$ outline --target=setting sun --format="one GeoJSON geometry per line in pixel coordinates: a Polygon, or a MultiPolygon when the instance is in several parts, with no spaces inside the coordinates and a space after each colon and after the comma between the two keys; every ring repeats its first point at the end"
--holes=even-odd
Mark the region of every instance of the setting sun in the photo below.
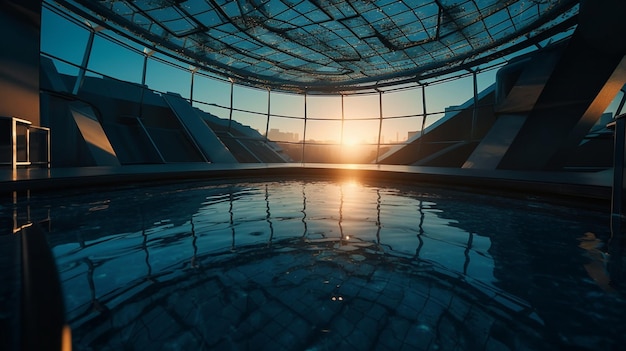
{"type": "Polygon", "coordinates": [[[352,136],[344,136],[342,143],[345,146],[354,146],[359,144],[359,140],[356,137],[352,136]]]}

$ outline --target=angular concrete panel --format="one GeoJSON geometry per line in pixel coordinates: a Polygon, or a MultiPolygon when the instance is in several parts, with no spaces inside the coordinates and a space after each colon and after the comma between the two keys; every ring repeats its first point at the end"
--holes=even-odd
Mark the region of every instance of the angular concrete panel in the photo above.
{"type": "Polygon", "coordinates": [[[472,121],[476,116],[474,138],[479,139],[488,132],[495,119],[493,111],[493,107],[495,96],[495,83],[478,94],[478,107],[474,116],[474,99],[471,98],[455,109],[457,111],[448,111],[443,117],[426,127],[423,134],[417,133],[404,144],[391,149],[379,158],[381,164],[405,164],[430,166],[434,155],[438,159],[437,166],[460,167],[472,151],[464,152],[460,155],[450,155],[449,162],[445,161],[446,157],[445,152],[455,153],[473,146],[475,142],[468,142],[471,136],[472,121]]]}
{"type": "Polygon", "coordinates": [[[526,120],[526,115],[507,114],[499,116],[493,126],[461,168],[492,169],[496,169],[502,158],[522,126],[526,120]]]}
{"type": "Polygon", "coordinates": [[[527,119],[499,164],[499,169],[533,170],[558,169],[604,111],[621,86],[625,83],[620,74],[614,74],[621,63],[623,55],[598,51],[593,49],[576,31],[568,43],[543,89],[527,119]]]}
{"type": "Polygon", "coordinates": [[[197,147],[208,160],[215,163],[237,163],[236,159],[216,135],[198,115],[188,101],[184,99],[178,94],[167,92],[163,97],[184,127],[187,133],[194,142],[197,147]]]}
{"type": "Polygon", "coordinates": [[[86,143],[91,155],[98,166],[120,166],[120,163],[115,152],[108,139],[93,110],[89,105],[79,102],[71,102],[69,106],[71,114],[78,127],[81,134],[86,143]]]}

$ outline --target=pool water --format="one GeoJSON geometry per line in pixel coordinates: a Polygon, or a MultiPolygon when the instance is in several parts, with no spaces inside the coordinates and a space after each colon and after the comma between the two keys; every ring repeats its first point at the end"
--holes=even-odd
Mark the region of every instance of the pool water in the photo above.
{"type": "Polygon", "coordinates": [[[492,196],[435,188],[368,183],[353,179],[344,181],[302,180],[227,183],[186,183],[72,194],[33,196],[17,208],[27,207],[31,219],[44,219],[50,245],[56,259],[64,293],[67,319],[72,329],[74,350],[223,350],[240,349],[271,350],[557,350],[615,350],[626,342],[626,299],[610,285],[606,270],[606,245],[610,232],[607,213],[524,199],[492,196]]]}

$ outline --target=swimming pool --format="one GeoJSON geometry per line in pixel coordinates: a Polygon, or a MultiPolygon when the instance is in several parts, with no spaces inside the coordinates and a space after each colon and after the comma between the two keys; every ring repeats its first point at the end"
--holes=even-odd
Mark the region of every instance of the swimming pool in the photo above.
{"type": "Polygon", "coordinates": [[[305,180],[236,182],[224,184],[191,182],[86,193],[34,196],[15,207],[33,219],[45,219],[48,240],[58,265],[75,350],[164,349],[180,350],[223,349],[342,349],[495,350],[614,349],[626,342],[625,299],[607,283],[605,246],[610,234],[606,213],[537,201],[468,193],[447,189],[374,183],[351,179],[341,181],[305,180]]]}

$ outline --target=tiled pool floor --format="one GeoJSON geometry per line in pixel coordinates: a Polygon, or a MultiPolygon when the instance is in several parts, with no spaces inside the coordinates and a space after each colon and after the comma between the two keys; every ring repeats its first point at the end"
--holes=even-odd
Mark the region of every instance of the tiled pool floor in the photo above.
{"type": "Polygon", "coordinates": [[[613,261],[607,255],[610,228],[605,213],[527,198],[494,196],[439,188],[364,182],[350,177],[343,181],[289,180],[185,183],[122,188],[90,193],[82,191],[42,194],[0,209],[12,212],[15,220],[45,220],[47,237],[58,265],[75,350],[364,350],[614,350],[626,342],[625,301],[623,293],[608,285],[607,264],[613,261]]]}
{"type": "Polygon", "coordinates": [[[345,245],[338,241],[307,242],[298,239],[257,248],[224,257],[199,259],[194,265],[186,264],[184,276],[161,283],[161,277],[155,277],[100,303],[109,307],[105,310],[85,311],[85,322],[75,336],[78,347],[91,345],[98,349],[147,349],[197,350],[201,349],[324,350],[338,349],[347,350],[530,350],[553,349],[553,345],[545,342],[540,332],[543,323],[528,304],[488,287],[466,282],[457,275],[420,260],[389,256],[369,242],[345,245]]]}

